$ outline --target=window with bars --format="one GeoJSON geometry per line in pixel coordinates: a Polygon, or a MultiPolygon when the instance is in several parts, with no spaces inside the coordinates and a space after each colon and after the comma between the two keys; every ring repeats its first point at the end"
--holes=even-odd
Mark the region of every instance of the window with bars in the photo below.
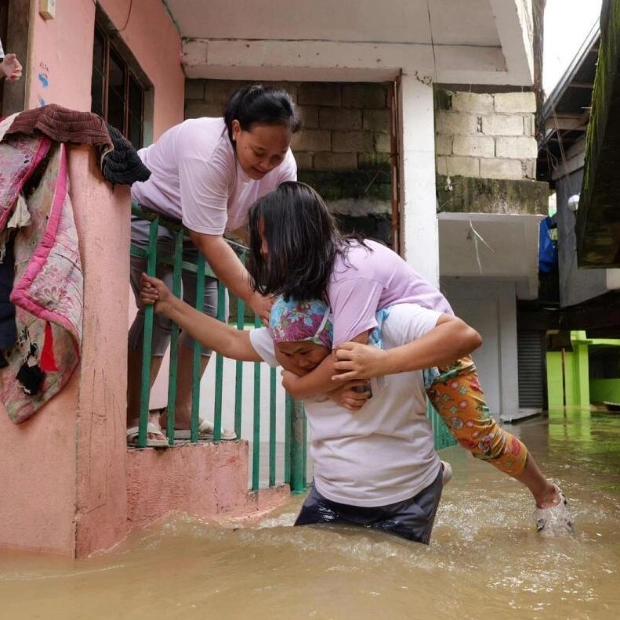
{"type": "Polygon", "coordinates": [[[91,89],[91,111],[103,117],[108,123],[121,131],[129,140],[135,148],[142,148],[144,140],[144,108],[145,90],[115,45],[110,36],[104,29],[96,24],[95,31],[93,53],[93,71],[91,89]]]}

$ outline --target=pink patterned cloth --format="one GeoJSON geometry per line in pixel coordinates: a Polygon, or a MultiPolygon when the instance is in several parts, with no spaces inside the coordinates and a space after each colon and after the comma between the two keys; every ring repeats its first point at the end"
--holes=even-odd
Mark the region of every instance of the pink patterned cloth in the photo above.
{"type": "Polygon", "coordinates": [[[3,228],[15,204],[19,191],[37,168],[41,168],[42,154],[48,158],[43,164],[42,176],[28,194],[26,200],[32,220],[29,226],[19,229],[14,238],[15,278],[10,300],[17,307],[16,316],[18,343],[4,354],[9,366],[0,370],[0,399],[4,404],[11,420],[16,423],[24,422],[64,387],[79,362],[82,331],[83,299],[83,279],[76,228],[69,196],[65,146],[39,136],[14,136],[0,143],[0,156],[3,172],[10,171],[10,175],[0,175],[0,223],[3,228]],[[24,363],[36,363],[46,375],[41,388],[33,397],[26,393],[15,377],[24,363]],[[29,161],[28,170],[22,174],[17,172],[20,158],[22,162],[29,161]]]}

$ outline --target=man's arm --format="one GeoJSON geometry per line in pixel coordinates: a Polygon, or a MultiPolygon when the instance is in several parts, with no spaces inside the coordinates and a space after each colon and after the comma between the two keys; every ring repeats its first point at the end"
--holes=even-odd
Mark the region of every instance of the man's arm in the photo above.
{"type": "Polygon", "coordinates": [[[340,373],[334,375],[332,380],[337,383],[353,379],[365,379],[390,374],[419,370],[436,366],[444,366],[472,352],[482,344],[482,340],[478,332],[456,316],[441,314],[435,327],[420,338],[404,345],[387,350],[352,342],[344,343],[338,347],[335,353],[334,369],[340,373]]]}
{"type": "Polygon", "coordinates": [[[252,289],[248,272],[235,253],[221,235],[211,235],[190,231],[190,237],[192,241],[201,252],[218,278],[230,290],[252,308],[254,312],[264,323],[268,322],[272,303],[270,299],[264,297],[252,289]]]}
{"type": "Polygon", "coordinates": [[[249,332],[235,328],[204,314],[173,295],[161,280],[142,274],[141,301],[146,305],[154,305],[155,312],[161,313],[178,324],[187,333],[202,344],[227,357],[235,360],[256,362],[263,360],[255,350],[251,343],[249,332]]]}

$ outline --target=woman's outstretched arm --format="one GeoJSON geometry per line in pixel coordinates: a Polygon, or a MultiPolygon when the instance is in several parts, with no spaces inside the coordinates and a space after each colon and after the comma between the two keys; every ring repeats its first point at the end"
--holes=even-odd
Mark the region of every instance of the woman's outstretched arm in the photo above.
{"type": "Polygon", "coordinates": [[[164,315],[176,323],[185,331],[200,343],[229,358],[242,361],[263,361],[252,345],[248,331],[239,330],[202,313],[174,295],[161,280],[142,273],[141,300],[144,305],[154,305],[154,311],[164,315]]]}

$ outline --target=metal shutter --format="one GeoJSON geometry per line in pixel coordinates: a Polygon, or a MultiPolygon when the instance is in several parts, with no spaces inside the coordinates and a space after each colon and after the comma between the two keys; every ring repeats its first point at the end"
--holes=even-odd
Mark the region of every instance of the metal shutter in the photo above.
{"type": "Polygon", "coordinates": [[[535,408],[546,409],[546,390],[545,333],[540,331],[518,331],[518,368],[519,408],[535,408]]]}

